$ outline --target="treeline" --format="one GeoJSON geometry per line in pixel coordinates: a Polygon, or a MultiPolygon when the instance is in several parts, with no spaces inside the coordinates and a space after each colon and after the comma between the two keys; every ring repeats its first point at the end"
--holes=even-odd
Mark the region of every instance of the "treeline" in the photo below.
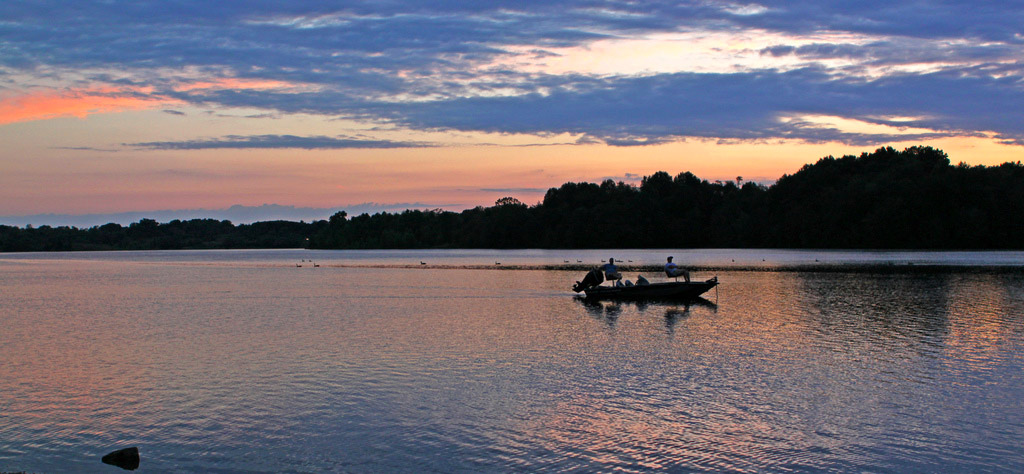
{"type": "Polygon", "coordinates": [[[826,157],[780,179],[771,187],[744,181],[709,182],[686,172],[673,177],[662,171],[643,178],[639,187],[607,180],[601,183],[568,183],[548,191],[541,203],[530,207],[512,198],[504,198],[491,207],[479,207],[458,213],[442,211],[407,211],[397,214],[365,214],[350,218],[339,212],[311,240],[315,248],[683,248],[734,247],[892,249],[995,249],[1024,248],[1024,167],[1018,162],[993,167],[952,165],[944,152],[930,147],[914,147],[899,151],[889,147],[858,156],[826,157]]]}
{"type": "Polygon", "coordinates": [[[1008,249],[1024,249],[1024,166],[1019,162],[990,167],[961,165],[951,166],[946,153],[929,147],[914,147],[899,151],[883,147],[873,153],[839,158],[827,157],[812,165],[805,165],[799,172],[782,178],[766,192],[762,216],[766,232],[757,236],[768,245],[776,247],[811,248],[1008,249]]]}
{"type": "Polygon", "coordinates": [[[86,229],[47,226],[18,228],[9,226],[0,226],[0,252],[40,251],[126,250],[205,249],[278,248],[298,248],[306,245],[306,238],[326,227],[327,221],[311,223],[280,221],[260,222],[235,226],[230,221],[213,219],[175,220],[162,224],[150,219],[143,219],[127,226],[111,223],[86,229]]]}
{"type": "Polygon", "coordinates": [[[568,183],[548,191],[542,202],[530,207],[511,197],[499,199],[493,207],[478,207],[457,213],[440,210],[350,216],[341,211],[326,221],[307,223],[276,221],[235,226],[228,221],[205,219],[159,224],[149,218],[125,227],[113,223],[87,229],[60,227],[21,228],[0,226],[0,251],[251,248],[454,248],[670,248],[737,247],[891,249],[1024,249],[1024,168],[1019,161],[992,167],[951,165],[947,154],[930,147],[914,147],[899,151],[889,147],[856,156],[826,157],[778,180],[772,187],[742,180],[709,182],[686,172],[673,177],[663,171],[644,178],[639,187],[607,180],[601,183],[568,183]]]}

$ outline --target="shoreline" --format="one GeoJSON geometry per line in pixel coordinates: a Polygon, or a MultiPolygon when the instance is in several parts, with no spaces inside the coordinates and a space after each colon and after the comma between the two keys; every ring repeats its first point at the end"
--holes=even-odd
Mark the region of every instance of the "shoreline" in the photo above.
{"type": "MultiPolygon", "coordinates": [[[[810,264],[760,265],[699,265],[681,267],[693,273],[722,272],[797,272],[820,273],[996,273],[1024,274],[1024,266],[1008,265],[934,265],[907,263],[824,264],[810,264]]],[[[470,264],[463,265],[441,264],[320,264],[325,268],[359,268],[441,270],[534,270],[586,272],[601,267],[597,264],[526,264],[492,265],[470,264]]],[[[617,265],[620,272],[663,273],[663,267],[654,265],[617,265]]]]}

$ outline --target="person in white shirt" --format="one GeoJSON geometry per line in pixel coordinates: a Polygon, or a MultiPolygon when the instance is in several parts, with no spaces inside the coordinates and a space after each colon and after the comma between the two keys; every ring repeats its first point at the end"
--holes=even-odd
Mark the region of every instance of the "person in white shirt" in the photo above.
{"type": "Polygon", "coordinates": [[[682,276],[686,282],[690,282],[690,277],[689,272],[679,267],[672,261],[674,257],[669,256],[665,265],[665,272],[668,277],[676,278],[682,276]]]}

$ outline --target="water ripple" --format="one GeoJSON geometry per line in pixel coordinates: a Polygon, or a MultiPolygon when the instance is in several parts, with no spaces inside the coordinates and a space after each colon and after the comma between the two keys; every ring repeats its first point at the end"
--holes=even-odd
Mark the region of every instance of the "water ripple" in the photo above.
{"type": "Polygon", "coordinates": [[[546,271],[421,270],[413,279],[396,269],[342,269],[297,273],[293,269],[166,265],[130,266],[84,261],[70,269],[44,265],[4,266],[0,277],[5,293],[0,305],[0,471],[105,472],[97,457],[120,445],[139,445],[144,455],[140,472],[229,472],[732,471],[739,472],[872,471],[1024,471],[1021,365],[1024,360],[1024,281],[1013,274],[722,273],[718,303],[680,304],[585,303],[570,298],[563,290],[575,275],[546,271]]]}

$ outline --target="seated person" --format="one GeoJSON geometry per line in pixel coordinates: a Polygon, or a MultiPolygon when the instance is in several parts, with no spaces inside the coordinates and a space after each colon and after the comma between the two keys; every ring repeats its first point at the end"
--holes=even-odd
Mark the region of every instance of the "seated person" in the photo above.
{"type": "Polygon", "coordinates": [[[613,280],[622,280],[622,275],[618,271],[617,267],[614,264],[614,258],[609,258],[609,263],[605,264],[601,267],[605,274],[605,279],[610,281],[613,280]]]}
{"type": "Polygon", "coordinates": [[[677,277],[682,276],[686,282],[690,282],[690,277],[689,272],[679,267],[672,261],[674,257],[669,256],[665,265],[665,272],[668,277],[676,278],[677,277]]]}

